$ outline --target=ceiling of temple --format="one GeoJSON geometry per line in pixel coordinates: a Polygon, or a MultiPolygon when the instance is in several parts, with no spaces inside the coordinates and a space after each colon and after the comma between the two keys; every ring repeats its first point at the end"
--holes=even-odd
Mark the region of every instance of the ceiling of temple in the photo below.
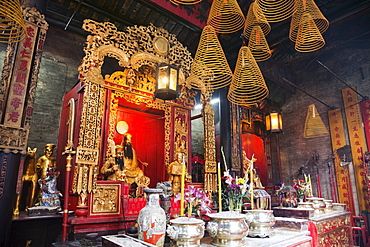
{"type": "MultiPolygon", "coordinates": [[[[87,18],[102,22],[111,22],[115,24],[119,30],[124,30],[127,26],[136,25],[148,25],[152,22],[155,26],[162,27],[176,35],[178,40],[188,47],[189,51],[194,55],[196,51],[202,30],[202,28],[205,24],[212,0],[203,0],[199,5],[184,5],[174,6],[167,0],[48,0],[45,5],[44,0],[36,0],[36,4],[43,5],[41,8],[48,21],[68,30],[86,35],[81,27],[83,20],[87,18]],[[161,6],[157,5],[158,2],[161,6]]],[[[271,31],[266,37],[273,54],[267,63],[260,63],[261,71],[266,72],[279,67],[287,77],[294,81],[293,77],[289,77],[289,72],[286,64],[297,56],[302,56],[302,53],[298,53],[294,48],[294,44],[288,37],[290,22],[290,18],[281,22],[271,23],[271,31]]],[[[329,29],[340,26],[357,17],[370,12],[370,0],[314,0],[325,17],[329,20],[330,24],[329,29]]],[[[242,43],[241,35],[242,31],[230,34],[223,34],[219,35],[219,39],[229,62],[230,67],[233,71],[239,49],[242,43]]],[[[282,88],[289,92],[294,92],[294,88],[283,81],[278,79],[271,75],[268,79],[270,95],[282,88]]],[[[238,0],[240,7],[246,16],[250,4],[254,0],[238,0]]],[[[370,31],[369,24],[363,24],[365,31],[370,31]]]]}

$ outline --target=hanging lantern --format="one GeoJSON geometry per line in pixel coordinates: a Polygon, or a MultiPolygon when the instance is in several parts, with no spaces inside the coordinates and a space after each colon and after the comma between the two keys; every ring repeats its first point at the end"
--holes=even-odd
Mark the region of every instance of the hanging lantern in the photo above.
{"type": "Polygon", "coordinates": [[[282,126],[282,118],[281,114],[280,114],[276,112],[273,112],[266,116],[266,130],[270,132],[272,132],[279,133],[283,131],[282,126]]]}
{"type": "Polygon", "coordinates": [[[178,69],[176,66],[168,64],[163,63],[158,66],[157,65],[156,82],[156,87],[154,95],[157,98],[165,100],[170,100],[174,99],[178,97],[178,89],[177,91],[178,83],[178,69]]]}

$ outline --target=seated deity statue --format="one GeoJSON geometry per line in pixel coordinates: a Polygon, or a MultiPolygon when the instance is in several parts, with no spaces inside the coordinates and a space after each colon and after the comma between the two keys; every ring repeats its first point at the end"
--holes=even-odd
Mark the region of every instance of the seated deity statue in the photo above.
{"type": "MultiPolygon", "coordinates": [[[[174,195],[178,195],[176,194],[180,193],[181,185],[182,165],[185,164],[185,154],[182,152],[177,152],[175,155],[175,160],[169,164],[167,168],[167,172],[169,177],[169,181],[172,182],[172,194],[174,195]]],[[[185,182],[191,182],[192,178],[192,176],[188,174],[187,169],[186,167],[185,169],[185,182]]]]}
{"type": "Polygon", "coordinates": [[[123,137],[122,144],[116,146],[115,155],[107,158],[101,169],[101,173],[107,176],[108,180],[118,181],[122,181],[126,183],[140,187],[147,188],[150,182],[150,178],[145,176],[143,170],[138,166],[141,164],[147,166],[148,164],[137,159],[135,150],[132,147],[132,134],[126,133],[123,137]]]}
{"type": "Polygon", "coordinates": [[[51,167],[46,168],[47,172],[47,173],[45,177],[39,179],[38,182],[40,186],[41,192],[41,199],[39,204],[40,206],[53,207],[58,207],[60,210],[61,208],[60,196],[61,198],[62,196],[61,192],[57,190],[57,179],[60,173],[59,171],[55,171],[55,168],[51,167]]]}

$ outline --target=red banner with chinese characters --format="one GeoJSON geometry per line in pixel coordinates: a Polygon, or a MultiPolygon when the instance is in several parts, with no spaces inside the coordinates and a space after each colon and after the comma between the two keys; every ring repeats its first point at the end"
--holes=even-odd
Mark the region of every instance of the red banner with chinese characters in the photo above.
{"type": "Polygon", "coordinates": [[[334,151],[346,145],[343,121],[341,109],[337,108],[339,109],[329,110],[328,113],[329,123],[332,146],[335,157],[334,162],[337,186],[338,194],[340,203],[345,203],[348,210],[355,214],[355,208],[354,210],[352,187],[350,182],[350,178],[349,169],[344,167],[341,167],[340,164],[341,161],[339,155],[334,151]]]}
{"type": "Polygon", "coordinates": [[[370,147],[370,99],[363,101],[360,104],[361,111],[363,119],[365,134],[366,139],[367,147],[370,147]]]}
{"type": "Polygon", "coordinates": [[[26,30],[27,36],[24,40],[19,43],[18,50],[16,54],[14,64],[13,71],[9,89],[9,94],[6,108],[5,112],[4,125],[15,127],[21,127],[27,92],[28,82],[31,70],[32,61],[37,37],[36,33],[38,29],[36,25],[29,22],[25,22],[26,26],[26,30]]]}
{"type": "Polygon", "coordinates": [[[370,201],[367,192],[367,188],[366,186],[364,165],[362,160],[363,152],[362,150],[367,150],[364,133],[363,124],[361,117],[360,109],[357,94],[351,88],[342,89],[342,95],[345,108],[346,118],[349,137],[352,155],[352,161],[353,161],[357,192],[360,211],[365,210],[370,210],[370,201]]]}

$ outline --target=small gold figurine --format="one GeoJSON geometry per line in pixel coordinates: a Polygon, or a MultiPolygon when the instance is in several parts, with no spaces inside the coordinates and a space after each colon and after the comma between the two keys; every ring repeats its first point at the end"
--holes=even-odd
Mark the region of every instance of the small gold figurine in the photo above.
{"type": "MultiPolygon", "coordinates": [[[[185,162],[186,158],[184,153],[180,151],[179,151],[175,154],[175,158],[176,158],[173,162],[169,164],[167,168],[167,172],[169,176],[169,181],[172,182],[172,193],[175,197],[179,192],[180,194],[181,182],[182,168],[182,164],[183,164],[187,163],[185,162]]],[[[185,177],[185,181],[187,182],[191,182],[192,178],[188,173],[186,168],[185,177]]]]}

